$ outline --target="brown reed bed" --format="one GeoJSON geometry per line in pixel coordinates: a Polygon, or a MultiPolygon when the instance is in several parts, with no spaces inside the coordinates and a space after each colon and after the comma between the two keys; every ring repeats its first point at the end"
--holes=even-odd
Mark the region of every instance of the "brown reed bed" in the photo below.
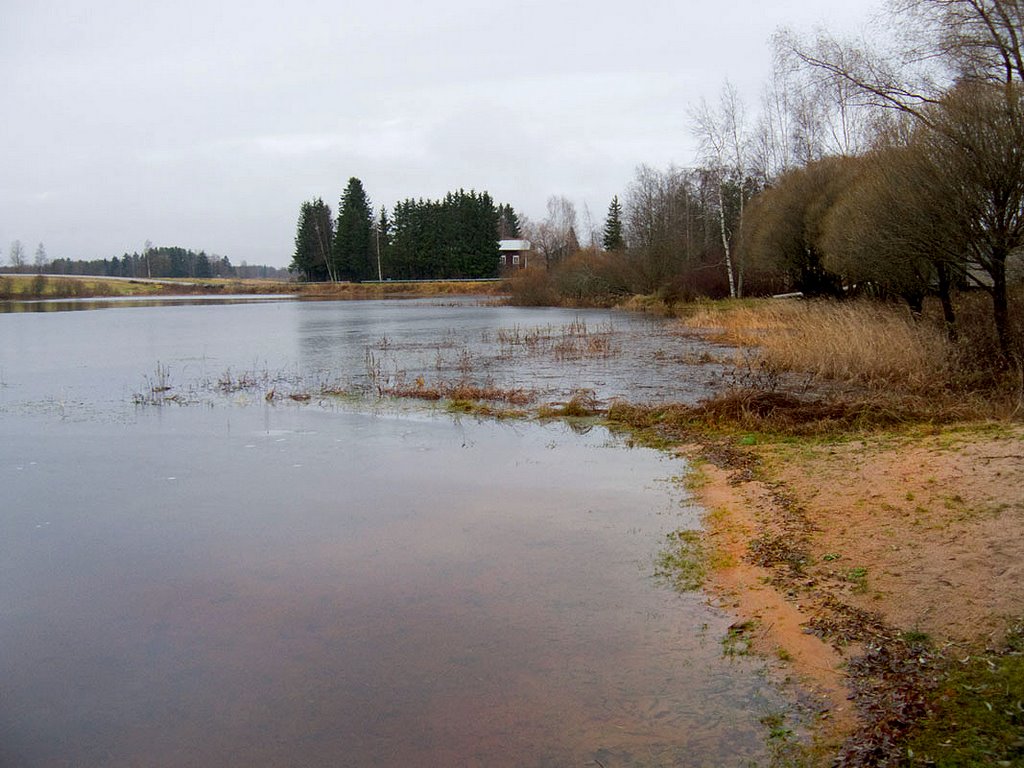
{"type": "Polygon", "coordinates": [[[399,383],[381,388],[380,395],[388,397],[416,399],[427,401],[437,401],[441,400],[504,403],[509,405],[524,406],[532,404],[536,398],[536,392],[522,388],[504,388],[489,384],[478,385],[462,381],[429,383],[421,378],[411,383],[399,383]]]}
{"type": "MultiPolygon", "coordinates": [[[[717,342],[736,346],[735,367],[752,374],[745,383],[774,392],[782,375],[803,375],[806,389],[830,400],[829,408],[843,410],[841,421],[876,422],[981,418],[1011,418],[1021,413],[1024,385],[1019,370],[1000,366],[995,358],[979,361],[975,344],[970,338],[951,340],[940,323],[913,315],[901,306],[869,301],[761,300],[757,301],[704,303],[694,307],[680,323],[683,329],[700,333],[717,342]]],[[[765,416],[760,404],[754,404],[751,393],[737,394],[726,409],[745,419],[765,416]]],[[[796,404],[786,409],[775,403],[771,414],[796,413],[796,404]]]]}

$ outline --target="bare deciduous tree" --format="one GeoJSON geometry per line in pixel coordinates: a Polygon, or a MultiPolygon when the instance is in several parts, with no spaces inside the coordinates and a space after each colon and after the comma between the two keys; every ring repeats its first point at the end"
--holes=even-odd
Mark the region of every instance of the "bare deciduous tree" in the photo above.
{"type": "Polygon", "coordinates": [[[11,242],[9,249],[9,260],[12,267],[17,271],[22,271],[26,262],[24,248],[20,240],[15,240],[11,242]]]}
{"type": "Polygon", "coordinates": [[[529,222],[524,228],[533,244],[540,253],[547,267],[551,267],[563,260],[580,248],[576,234],[577,216],[574,204],[567,197],[552,195],[547,202],[547,215],[544,220],[536,224],[529,222]]]}
{"type": "Polygon", "coordinates": [[[717,110],[713,110],[705,101],[692,113],[693,131],[700,142],[703,162],[716,179],[720,235],[731,297],[743,296],[743,265],[737,265],[733,239],[742,221],[745,204],[750,141],[742,102],[735,87],[727,81],[722,89],[717,110]],[[731,183],[738,192],[738,214],[734,221],[729,215],[726,203],[726,186],[731,183]]]}
{"type": "Polygon", "coordinates": [[[36,268],[37,272],[42,272],[48,261],[46,251],[43,242],[40,242],[37,247],[35,254],[34,264],[36,268]]]}

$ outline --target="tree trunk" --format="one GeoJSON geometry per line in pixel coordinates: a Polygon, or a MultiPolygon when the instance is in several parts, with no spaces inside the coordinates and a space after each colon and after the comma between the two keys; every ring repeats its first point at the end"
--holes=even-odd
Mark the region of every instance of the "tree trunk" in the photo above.
{"type": "MultiPolygon", "coordinates": [[[[744,193],[742,179],[739,190],[739,214],[737,223],[735,227],[735,232],[742,232],[744,212],[744,193]]],[[[740,262],[737,266],[737,281],[736,294],[737,298],[742,298],[743,294],[744,270],[744,265],[740,262]]]]}
{"type": "Polygon", "coordinates": [[[991,290],[993,305],[993,317],[1001,355],[1004,365],[1010,361],[1011,352],[1008,303],[1006,277],[1006,253],[1002,249],[992,254],[989,273],[994,283],[991,290]]]}
{"type": "Polygon", "coordinates": [[[720,179],[717,186],[719,207],[719,218],[721,239],[723,248],[727,272],[729,288],[729,294],[731,298],[736,298],[737,294],[736,291],[733,266],[730,249],[729,241],[726,229],[724,200],[722,179],[720,179]]]}
{"type": "Polygon", "coordinates": [[[947,336],[950,341],[955,341],[957,337],[955,313],[951,297],[951,280],[949,266],[941,262],[936,265],[938,276],[938,295],[941,303],[947,336]]]}

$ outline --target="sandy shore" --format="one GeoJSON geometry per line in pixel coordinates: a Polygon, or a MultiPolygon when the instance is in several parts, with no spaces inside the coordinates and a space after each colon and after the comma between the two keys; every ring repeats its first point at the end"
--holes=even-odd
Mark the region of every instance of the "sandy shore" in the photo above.
{"type": "MultiPolygon", "coordinates": [[[[707,510],[707,538],[714,568],[710,586],[717,600],[736,613],[753,649],[771,660],[781,679],[793,681],[812,701],[820,756],[856,741],[858,732],[877,727],[879,686],[865,684],[865,670],[851,661],[894,648],[914,650],[914,640],[923,639],[946,654],[964,654],[998,643],[1007,628],[1024,610],[1024,426],[1003,424],[975,424],[911,434],[874,435],[841,441],[804,440],[737,447],[711,443],[680,448],[696,467],[695,491],[707,510]]],[[[928,659],[911,660],[927,671],[928,659]]]]}

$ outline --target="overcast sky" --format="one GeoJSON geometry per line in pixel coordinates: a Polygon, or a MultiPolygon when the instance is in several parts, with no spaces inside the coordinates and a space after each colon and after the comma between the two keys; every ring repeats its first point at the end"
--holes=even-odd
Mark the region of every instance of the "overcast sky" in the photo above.
{"type": "Polygon", "coordinates": [[[217,0],[50,2],[46,0],[3,0],[0,30],[0,263],[11,241],[20,238],[30,261],[40,240],[50,257],[101,258],[141,249],[147,240],[230,256],[231,261],[288,265],[301,201],[320,196],[334,208],[349,176],[360,177],[377,209],[407,197],[435,198],[459,187],[486,191],[534,219],[542,218],[549,195],[565,195],[600,224],[612,195],[624,193],[637,165],[691,164],[695,153],[687,112],[704,97],[713,102],[727,77],[738,86],[752,113],[770,69],[769,35],[781,25],[809,32],[816,24],[854,32],[878,10],[876,0],[735,0],[725,3],[691,0],[593,0],[589,2],[453,0],[364,0],[358,3],[314,0],[217,0]]]}

